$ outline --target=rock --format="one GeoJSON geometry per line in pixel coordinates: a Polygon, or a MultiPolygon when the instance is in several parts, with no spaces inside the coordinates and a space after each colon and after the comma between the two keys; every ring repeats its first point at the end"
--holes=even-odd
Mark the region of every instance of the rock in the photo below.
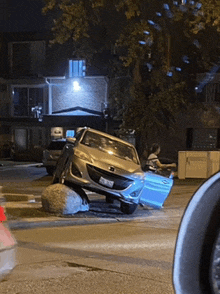
{"type": "Polygon", "coordinates": [[[88,197],[87,196],[85,192],[80,188],[71,188],[65,185],[61,184],[55,184],[48,186],[44,191],[41,198],[42,206],[45,211],[55,213],[60,213],[64,215],[70,214],[74,214],[80,211],[89,211],[88,197]]]}

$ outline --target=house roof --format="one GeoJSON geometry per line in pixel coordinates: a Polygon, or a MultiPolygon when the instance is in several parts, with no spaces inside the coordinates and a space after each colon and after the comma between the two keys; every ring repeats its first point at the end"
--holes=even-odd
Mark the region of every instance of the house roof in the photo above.
{"type": "Polygon", "coordinates": [[[103,115],[101,111],[96,111],[81,107],[72,107],[74,108],[63,109],[52,113],[52,115],[67,116],[101,116],[103,115]]]}

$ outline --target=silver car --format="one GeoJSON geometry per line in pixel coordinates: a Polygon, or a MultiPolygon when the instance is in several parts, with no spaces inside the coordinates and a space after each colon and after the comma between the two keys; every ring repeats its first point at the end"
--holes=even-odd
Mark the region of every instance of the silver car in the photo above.
{"type": "Polygon", "coordinates": [[[141,192],[144,186],[145,174],[142,170],[137,152],[133,145],[123,140],[105,133],[89,128],[81,128],[76,134],[75,138],[69,138],[58,161],[56,169],[54,173],[52,183],[64,183],[68,185],[73,185],[80,186],[85,189],[106,195],[106,201],[111,202],[115,198],[121,202],[121,210],[123,213],[130,214],[134,212],[138,205],[141,192]]]}

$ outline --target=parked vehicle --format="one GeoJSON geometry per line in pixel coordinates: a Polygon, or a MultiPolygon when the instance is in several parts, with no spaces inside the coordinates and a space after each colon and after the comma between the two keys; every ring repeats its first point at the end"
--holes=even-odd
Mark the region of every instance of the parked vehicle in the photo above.
{"type": "Polygon", "coordinates": [[[43,152],[43,160],[42,158],[43,165],[46,169],[48,174],[51,175],[52,175],[56,167],[57,162],[62,150],[64,147],[66,143],[66,139],[58,139],[56,140],[52,140],[49,145],[43,152]]]}
{"type": "Polygon", "coordinates": [[[0,281],[4,279],[4,277],[10,273],[14,268],[16,264],[15,255],[16,257],[16,242],[9,229],[7,223],[7,219],[5,213],[5,202],[4,198],[0,195],[0,281]]]}
{"type": "Polygon", "coordinates": [[[173,272],[173,281],[175,292],[177,294],[193,294],[197,293],[204,294],[208,293],[213,294],[220,294],[220,172],[218,172],[203,183],[192,197],[185,211],[180,225],[175,248],[173,272]]]}
{"type": "Polygon", "coordinates": [[[114,198],[121,202],[121,212],[128,214],[132,214],[140,203],[149,205],[149,204],[160,209],[165,201],[161,202],[161,190],[167,198],[173,183],[172,179],[168,179],[161,176],[150,173],[145,173],[142,171],[140,161],[135,147],[131,144],[114,136],[89,128],[82,128],[76,134],[76,138],[67,139],[67,142],[59,159],[53,177],[52,183],[62,183],[68,185],[74,185],[105,195],[107,202],[112,202],[114,198]],[[160,204],[155,197],[155,183],[158,187],[158,192],[160,195],[160,204]],[[152,194],[154,199],[152,201],[152,194]]]}

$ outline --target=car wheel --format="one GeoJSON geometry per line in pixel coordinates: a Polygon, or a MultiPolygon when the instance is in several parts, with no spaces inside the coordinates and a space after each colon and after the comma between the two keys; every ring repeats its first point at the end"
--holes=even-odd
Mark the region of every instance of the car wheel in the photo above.
{"type": "Polygon", "coordinates": [[[112,197],[108,196],[106,196],[106,203],[113,204],[114,203],[114,199],[112,197]]]}
{"type": "Polygon", "coordinates": [[[199,293],[203,294],[208,293],[218,294],[220,288],[219,281],[219,248],[220,208],[220,173],[217,173],[206,181],[195,193],[189,203],[186,209],[181,222],[175,248],[173,272],[173,282],[176,293],[180,294],[185,293],[190,294],[199,293]]]}
{"type": "Polygon", "coordinates": [[[121,202],[121,207],[120,205],[121,211],[125,214],[133,214],[135,211],[138,205],[139,204],[133,204],[135,203],[131,204],[130,204],[123,202],[121,202]]]}

